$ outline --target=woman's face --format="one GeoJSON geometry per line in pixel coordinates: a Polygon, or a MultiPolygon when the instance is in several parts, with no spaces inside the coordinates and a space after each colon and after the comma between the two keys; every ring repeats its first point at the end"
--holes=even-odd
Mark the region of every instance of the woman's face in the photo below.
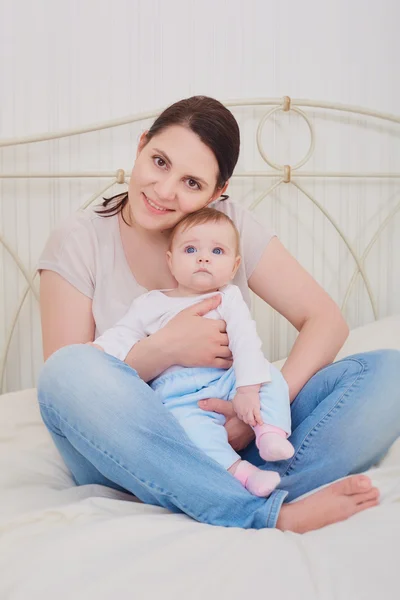
{"type": "Polygon", "coordinates": [[[145,133],[141,138],[135,163],[132,172],[129,187],[129,199],[130,217],[134,224],[148,231],[161,231],[170,229],[187,214],[201,209],[220,196],[225,189],[215,189],[219,171],[216,157],[210,148],[203,143],[197,135],[185,127],[175,125],[167,128],[155,136],[146,144],[145,133]]]}

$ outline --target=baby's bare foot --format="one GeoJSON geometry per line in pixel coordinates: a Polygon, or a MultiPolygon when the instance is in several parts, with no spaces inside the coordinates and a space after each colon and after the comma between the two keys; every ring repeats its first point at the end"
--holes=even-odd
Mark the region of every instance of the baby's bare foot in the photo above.
{"type": "Polygon", "coordinates": [[[297,502],[282,506],[276,528],[283,530],[289,530],[299,533],[303,533],[313,530],[344,520],[357,513],[371,507],[376,506],[379,502],[379,490],[373,487],[370,479],[364,475],[355,475],[334,483],[323,489],[297,502]]]}

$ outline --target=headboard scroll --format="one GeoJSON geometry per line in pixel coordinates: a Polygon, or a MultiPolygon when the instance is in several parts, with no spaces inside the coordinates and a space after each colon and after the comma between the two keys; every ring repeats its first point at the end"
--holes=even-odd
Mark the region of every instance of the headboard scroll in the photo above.
{"type": "MultiPolygon", "coordinates": [[[[234,199],[244,200],[247,207],[257,212],[267,208],[272,216],[272,208],[263,201],[267,198],[279,203],[283,192],[282,184],[291,189],[297,203],[306,199],[330,225],[341,241],[337,269],[344,269],[344,262],[340,257],[344,246],[353,262],[353,267],[346,266],[344,286],[336,299],[345,312],[360,277],[374,318],[386,315],[380,310],[377,295],[380,291],[368,271],[367,260],[376,244],[382,240],[382,234],[391,228],[400,209],[400,202],[397,197],[398,189],[392,188],[400,180],[400,166],[394,165],[395,158],[400,155],[400,117],[362,107],[301,99],[284,98],[231,100],[224,103],[227,107],[240,113],[242,131],[248,132],[249,122],[257,121],[255,131],[246,140],[252,137],[259,155],[245,146],[242,157],[231,183],[239,189],[234,199]],[[316,155],[317,125],[336,135],[339,127],[345,126],[350,142],[356,126],[360,132],[369,130],[377,138],[382,132],[382,155],[389,156],[389,169],[369,163],[366,169],[342,169],[330,168],[329,163],[321,169],[316,155]],[[377,205],[374,229],[371,220],[365,221],[371,229],[370,237],[361,244],[362,233],[355,227],[349,232],[349,219],[342,224],[335,213],[336,203],[328,203],[326,191],[319,195],[315,190],[320,183],[339,182],[346,195],[355,190],[366,190],[365,183],[379,182],[380,190],[388,191],[390,199],[384,209],[377,205]],[[275,147],[279,146],[280,118],[298,125],[283,146],[289,155],[292,145],[307,149],[294,163],[288,158],[281,162],[274,160],[265,148],[265,128],[272,128],[275,147]],[[289,119],[300,119],[308,132],[308,141],[297,136],[299,123],[289,119]],[[251,168],[242,168],[242,162],[250,163],[251,168]],[[383,129],[382,123],[391,125],[390,129],[383,129]],[[264,166],[260,168],[260,157],[264,166]],[[357,188],[351,187],[357,181],[357,188]]],[[[0,141],[0,164],[7,167],[0,174],[0,185],[3,192],[0,205],[4,219],[0,227],[0,267],[4,268],[5,290],[12,275],[11,270],[17,270],[24,283],[19,283],[13,296],[0,311],[0,316],[6,324],[5,329],[0,329],[0,390],[5,390],[6,379],[11,381],[7,388],[15,387],[14,367],[19,360],[21,341],[12,350],[13,366],[9,360],[13,340],[24,305],[30,297],[38,300],[37,277],[33,265],[30,269],[18,251],[18,230],[12,231],[11,182],[15,188],[14,203],[22,202],[17,189],[19,181],[103,181],[80,205],[84,209],[100,199],[115,186],[125,185],[129,181],[130,154],[124,150],[125,163],[113,169],[58,169],[62,157],[48,170],[36,170],[31,167],[37,146],[38,153],[43,151],[43,143],[72,138],[109,130],[118,133],[124,126],[129,127],[136,123],[142,126],[162,111],[156,110],[80,128],[0,141]],[[7,169],[20,146],[27,148],[26,171],[20,166],[23,161],[15,161],[15,170],[7,169]]],[[[270,358],[278,358],[287,351],[294,339],[295,331],[284,329],[275,332],[273,343],[266,341],[270,358]]],[[[262,325],[269,334],[274,328],[276,315],[269,315],[269,321],[262,325]]],[[[400,300],[393,298],[390,303],[389,311],[400,311],[400,300]]],[[[40,361],[36,356],[31,372],[33,386],[40,361]]],[[[289,200],[284,207],[285,215],[294,218],[292,205],[289,200]]],[[[341,198],[343,212],[354,209],[341,198]]],[[[301,234],[308,235],[308,224],[301,223],[301,234]]],[[[387,272],[388,285],[396,274],[387,272]]],[[[335,157],[335,163],[340,164],[340,148],[335,157]]],[[[315,212],[308,212],[310,219],[317,220],[315,212]]],[[[39,342],[30,340],[33,355],[35,346],[39,342]]],[[[391,238],[397,242],[399,236],[392,231],[391,238]]],[[[316,257],[311,251],[309,260],[312,264],[316,257]]],[[[313,225],[313,231],[320,235],[317,225],[313,225]]],[[[388,246],[384,252],[394,255],[388,246]]],[[[362,154],[365,148],[363,143],[358,154],[362,154]]],[[[255,312],[261,314],[261,309],[256,307],[255,312]]],[[[31,213],[25,218],[33,220],[31,213]]],[[[289,244],[293,241],[288,233],[289,244]]],[[[56,197],[51,202],[60,202],[56,197]]]]}

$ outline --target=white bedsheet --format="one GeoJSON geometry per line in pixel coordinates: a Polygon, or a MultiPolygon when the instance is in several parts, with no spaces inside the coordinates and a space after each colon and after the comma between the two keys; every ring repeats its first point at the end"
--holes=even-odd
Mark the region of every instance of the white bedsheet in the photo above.
{"type": "MultiPolygon", "coordinates": [[[[265,598],[284,599],[368,600],[400,598],[398,569],[400,552],[400,439],[392,448],[380,466],[369,472],[381,492],[381,504],[346,521],[303,535],[273,530],[245,530],[214,527],[197,523],[184,515],[174,515],[165,510],[134,502],[131,497],[100,486],[75,486],[40,418],[34,389],[0,396],[0,600],[27,600],[68,599],[81,600],[125,598],[175,600],[265,598]]],[[[400,315],[353,331],[341,355],[382,347],[400,348],[400,315]]]]}

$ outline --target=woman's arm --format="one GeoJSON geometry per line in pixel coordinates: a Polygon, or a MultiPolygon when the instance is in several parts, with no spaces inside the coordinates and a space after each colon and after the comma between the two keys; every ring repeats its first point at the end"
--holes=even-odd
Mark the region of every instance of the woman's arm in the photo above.
{"type": "MultiPolygon", "coordinates": [[[[184,310],[159,331],[135,344],[124,361],[135,369],[144,381],[149,381],[174,364],[181,364],[185,366],[212,366],[220,368],[229,368],[232,364],[224,322],[220,320],[206,319],[199,321],[200,317],[216,307],[220,301],[220,296],[214,296],[184,310]]],[[[41,274],[40,287],[40,301],[44,360],[60,348],[72,344],[93,342],[95,334],[95,326],[92,310],[92,300],[80,292],[62,277],[53,271],[43,270],[41,274]]]]}
{"type": "Polygon", "coordinates": [[[259,262],[249,280],[249,288],[288,320],[299,332],[297,339],[282,370],[289,387],[292,402],[307,381],[320,369],[333,361],[348,335],[349,329],[337,305],[302,266],[294,259],[277,238],[273,238],[267,246],[259,262]]]}
{"type": "Polygon", "coordinates": [[[93,342],[95,327],[92,312],[92,300],[80,292],[56,272],[43,270],[40,277],[40,302],[42,333],[43,351],[45,360],[58,349],[64,346],[79,343],[93,342]]]}
{"type": "MultiPolygon", "coordinates": [[[[92,300],[83,294],[61,276],[53,271],[43,270],[40,279],[40,301],[44,360],[61,347],[73,344],[93,342],[95,334],[95,325],[92,310],[92,300]]],[[[135,345],[129,354],[129,364],[136,369],[139,375],[146,380],[171,365],[170,358],[165,350],[163,339],[159,340],[156,334],[135,345]]]]}

